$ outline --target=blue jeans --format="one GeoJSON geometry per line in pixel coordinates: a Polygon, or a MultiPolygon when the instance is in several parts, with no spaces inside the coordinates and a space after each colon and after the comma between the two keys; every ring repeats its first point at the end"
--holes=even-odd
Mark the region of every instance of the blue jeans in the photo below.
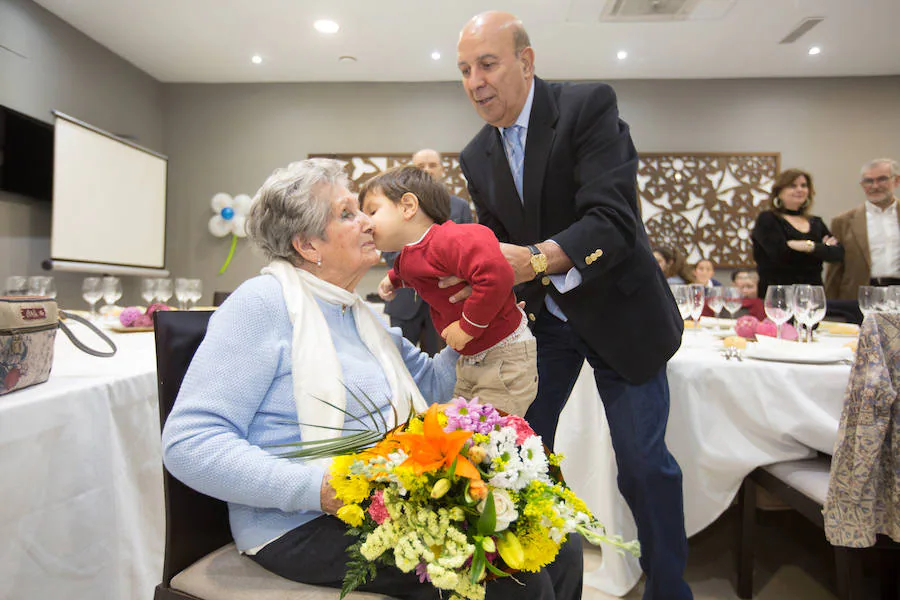
{"type": "MultiPolygon", "coordinates": [[[[664,443],[669,407],[669,395],[665,366],[650,380],[641,384],[632,384],[613,371],[582,339],[570,325],[544,310],[538,318],[533,331],[537,339],[537,356],[539,379],[537,397],[526,414],[526,419],[552,450],[558,420],[586,359],[593,369],[597,388],[607,416],[618,469],[618,486],[634,516],[642,552],[640,563],[646,577],[644,600],[679,600],[693,598],[692,593],[683,578],[687,557],[687,539],[685,535],[681,470],[664,443]]],[[[623,343],[638,343],[638,340],[623,340],[623,343]]]]}

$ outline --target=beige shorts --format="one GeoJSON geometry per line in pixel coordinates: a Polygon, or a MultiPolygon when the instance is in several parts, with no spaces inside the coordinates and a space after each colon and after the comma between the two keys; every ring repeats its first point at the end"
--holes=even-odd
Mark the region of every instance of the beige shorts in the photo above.
{"type": "Polygon", "coordinates": [[[496,346],[487,350],[478,362],[462,355],[456,365],[457,382],[454,391],[454,396],[461,396],[469,400],[477,396],[480,402],[490,404],[511,414],[523,416],[536,396],[538,381],[536,361],[536,340],[529,336],[529,338],[504,345],[496,346]]]}

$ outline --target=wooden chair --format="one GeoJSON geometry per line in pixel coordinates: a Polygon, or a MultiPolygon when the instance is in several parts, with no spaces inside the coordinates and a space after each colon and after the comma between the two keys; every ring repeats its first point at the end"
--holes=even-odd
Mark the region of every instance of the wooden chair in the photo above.
{"type": "MultiPolygon", "coordinates": [[[[200,493],[186,486],[164,469],[166,528],[165,554],[162,581],[155,589],[154,600],[339,600],[339,590],[302,584],[285,579],[271,573],[237,551],[232,541],[226,503],[200,493]]],[[[155,324],[160,420],[163,427],[173,406],[186,370],[203,338],[212,311],[159,311],[154,314],[155,324]]],[[[375,594],[355,592],[350,597],[356,600],[380,600],[385,597],[375,594]]]]}
{"type": "MultiPolygon", "coordinates": [[[[748,599],[753,597],[753,574],[756,518],[756,489],[757,485],[784,502],[812,522],[824,530],[823,508],[828,490],[830,471],[830,457],[821,455],[816,458],[782,462],[755,469],[744,481],[739,493],[738,506],[740,518],[737,555],[737,595],[741,598],[748,599]]],[[[898,581],[896,568],[891,565],[897,561],[894,551],[899,547],[887,538],[879,538],[879,542],[873,548],[851,548],[834,546],[836,586],[839,600],[862,600],[865,596],[863,574],[863,560],[865,555],[874,551],[880,553],[881,600],[898,600],[898,581]]]]}

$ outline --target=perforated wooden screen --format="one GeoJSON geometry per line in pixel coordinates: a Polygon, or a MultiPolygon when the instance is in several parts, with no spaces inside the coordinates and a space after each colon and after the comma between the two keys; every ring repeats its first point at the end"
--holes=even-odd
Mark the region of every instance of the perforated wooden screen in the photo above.
{"type": "MultiPolygon", "coordinates": [[[[702,257],[711,259],[718,267],[736,267],[753,265],[750,234],[757,215],[763,210],[774,179],[780,169],[780,153],[674,153],[641,153],[637,181],[643,221],[653,244],[670,246],[685,254],[689,263],[694,263],[702,257]]],[[[353,192],[371,177],[385,170],[410,163],[410,154],[343,154],[312,154],[344,161],[353,192]]],[[[464,178],[459,167],[458,153],[442,153],[445,181],[451,193],[470,201],[464,178]]]]}

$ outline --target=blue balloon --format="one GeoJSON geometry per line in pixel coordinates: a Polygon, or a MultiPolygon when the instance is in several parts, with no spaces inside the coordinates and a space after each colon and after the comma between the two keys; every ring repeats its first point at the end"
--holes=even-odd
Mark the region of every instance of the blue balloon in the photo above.
{"type": "Polygon", "coordinates": [[[234,216],[234,209],[230,207],[226,207],[221,210],[221,215],[223,219],[227,220],[231,220],[234,216]]]}

